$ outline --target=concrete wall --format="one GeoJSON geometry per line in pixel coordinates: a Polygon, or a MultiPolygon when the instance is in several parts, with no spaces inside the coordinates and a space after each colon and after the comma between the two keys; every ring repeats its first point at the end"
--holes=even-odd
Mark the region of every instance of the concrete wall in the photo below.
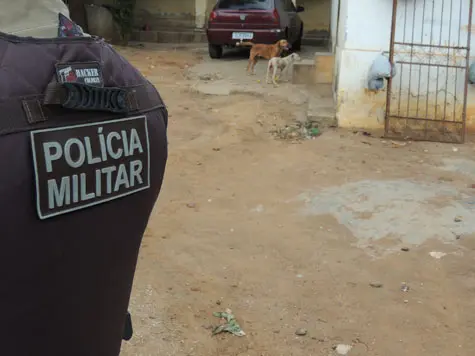
{"type": "MultiPolygon", "coordinates": [[[[136,23],[138,27],[148,24],[153,27],[182,26],[191,27],[195,19],[196,14],[196,23],[197,27],[202,27],[207,20],[212,9],[216,3],[216,0],[137,0],[136,23]]],[[[305,25],[305,31],[330,31],[330,24],[332,0],[296,0],[296,4],[305,6],[305,12],[300,14],[305,25]]]]}
{"type": "Polygon", "coordinates": [[[195,0],[195,13],[196,19],[195,17],[196,27],[199,28],[203,28],[208,20],[210,14],[217,1],[215,0],[195,0]]]}
{"type": "Polygon", "coordinates": [[[301,5],[305,7],[305,11],[302,13],[300,15],[304,23],[305,31],[322,31],[320,30],[330,31],[330,24],[331,12],[332,0],[297,0],[296,3],[297,5],[301,5]]]}
{"type": "Polygon", "coordinates": [[[137,0],[136,19],[136,25],[140,27],[146,24],[152,27],[152,29],[159,27],[194,27],[195,23],[195,0],[137,0]]]}
{"type": "MultiPolygon", "coordinates": [[[[390,43],[392,8],[392,1],[370,0],[341,0],[340,23],[337,34],[335,82],[339,125],[346,127],[381,128],[384,124],[384,115],[386,107],[386,91],[373,93],[366,90],[368,71],[377,54],[383,51],[389,51],[390,43]]],[[[456,45],[460,33],[460,44],[465,47],[468,33],[468,1],[462,8],[462,22],[459,21],[459,4],[454,2],[452,10],[452,22],[450,26],[450,2],[445,0],[445,8],[442,9],[443,0],[435,0],[436,6],[433,17],[431,13],[432,3],[413,0],[399,1],[398,18],[399,23],[396,33],[396,41],[431,43],[430,32],[431,23],[433,23],[433,34],[432,43],[446,45],[456,45]],[[411,30],[405,33],[403,24],[406,7],[408,12],[406,28],[411,30]],[[426,3],[426,9],[422,8],[426,3]],[[415,14],[414,18],[409,14],[415,14]],[[424,22],[422,15],[424,11],[424,22]]],[[[437,88],[437,70],[431,69],[430,76],[427,69],[414,68],[409,76],[408,66],[404,66],[407,72],[399,72],[392,82],[396,91],[402,81],[401,90],[409,99],[402,103],[402,107],[409,105],[409,113],[414,114],[419,84],[412,84],[409,91],[409,78],[419,78],[419,70],[422,71],[420,88],[429,87],[430,96],[418,98],[421,103],[428,104],[430,115],[436,93],[446,84],[440,81],[437,88]]],[[[467,120],[469,129],[475,130],[475,87],[469,86],[467,120]]],[[[446,86],[452,91],[462,95],[463,83],[462,71],[460,71],[455,82],[455,69],[453,71],[446,86]]],[[[438,57],[449,56],[453,64],[463,64],[463,55],[439,51],[438,57]]],[[[448,97],[452,110],[455,106],[455,116],[460,115],[461,101],[452,99],[448,97]]],[[[418,53],[419,61],[428,63],[429,57],[424,50],[418,53]]],[[[396,61],[401,59],[408,50],[399,47],[396,61]]],[[[441,69],[438,75],[445,80],[445,69],[441,69]]],[[[475,45],[475,36],[472,37],[471,47],[475,45]]],[[[446,95],[444,90],[438,99],[442,99],[446,95]]]]}
{"type": "Polygon", "coordinates": [[[335,53],[335,48],[337,43],[338,29],[339,10],[340,4],[340,0],[332,0],[331,3],[331,7],[330,26],[331,40],[332,48],[332,52],[335,53]]]}

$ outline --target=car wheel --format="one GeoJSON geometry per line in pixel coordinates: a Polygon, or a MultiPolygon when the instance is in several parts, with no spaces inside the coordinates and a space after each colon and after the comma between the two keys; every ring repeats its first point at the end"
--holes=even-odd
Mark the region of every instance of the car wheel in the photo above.
{"type": "Polygon", "coordinates": [[[215,45],[209,44],[209,56],[214,59],[218,59],[222,57],[223,53],[223,47],[219,45],[215,45]]]}
{"type": "Polygon", "coordinates": [[[300,51],[301,49],[303,33],[303,27],[301,27],[299,36],[297,40],[293,43],[292,47],[294,51],[300,51]]]}

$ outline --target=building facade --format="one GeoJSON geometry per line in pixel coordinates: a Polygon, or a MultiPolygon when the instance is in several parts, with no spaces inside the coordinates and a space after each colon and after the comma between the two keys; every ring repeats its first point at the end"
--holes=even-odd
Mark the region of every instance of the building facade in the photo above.
{"type": "MultiPolygon", "coordinates": [[[[385,118],[389,103],[390,114],[404,120],[427,127],[423,122],[436,121],[434,128],[443,121],[454,121],[453,127],[464,125],[471,131],[475,131],[475,89],[470,84],[465,89],[469,49],[475,40],[471,36],[471,27],[472,0],[435,0],[429,1],[407,0],[292,0],[295,4],[304,6],[306,11],[301,14],[305,25],[305,35],[310,36],[314,33],[327,33],[330,45],[329,50],[334,63],[332,67],[333,87],[338,123],[340,127],[385,128],[385,118]],[[391,82],[391,94],[387,93],[387,80],[385,87],[376,91],[368,89],[368,77],[372,64],[378,55],[393,50],[397,73],[391,82]]],[[[152,28],[186,28],[196,30],[203,29],[216,0],[137,0],[137,24],[146,24],[152,28]]]]}
{"type": "Polygon", "coordinates": [[[347,127],[382,128],[385,123],[385,114],[388,109],[391,116],[397,116],[406,123],[420,127],[431,125],[440,130],[462,128],[464,105],[466,105],[466,125],[469,131],[475,131],[475,88],[468,83],[465,93],[465,82],[467,71],[467,66],[471,61],[468,48],[474,45],[474,39],[471,35],[473,28],[470,23],[473,11],[470,0],[435,0],[431,1],[403,0],[396,1],[366,0],[339,0],[339,19],[336,32],[334,85],[339,126],[347,127]],[[395,66],[398,73],[393,77],[390,95],[387,95],[387,88],[377,91],[368,91],[368,76],[372,63],[378,55],[393,49],[395,66]],[[447,124],[441,121],[457,122],[447,124]]]}

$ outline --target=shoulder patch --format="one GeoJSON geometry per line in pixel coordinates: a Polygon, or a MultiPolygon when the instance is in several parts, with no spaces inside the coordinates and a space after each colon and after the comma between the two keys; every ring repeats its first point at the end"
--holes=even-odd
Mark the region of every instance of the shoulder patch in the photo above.
{"type": "Polygon", "coordinates": [[[79,125],[37,130],[30,133],[36,185],[36,198],[37,212],[40,219],[45,219],[87,208],[142,191],[150,187],[150,158],[148,129],[146,116],[79,125]]]}
{"type": "Polygon", "coordinates": [[[62,38],[67,37],[80,37],[84,36],[84,34],[80,26],[79,26],[61,13],[58,14],[59,19],[58,32],[58,37],[62,38]]]}
{"type": "Polygon", "coordinates": [[[101,65],[97,62],[76,62],[72,63],[60,63],[56,64],[56,70],[57,78],[58,82],[63,83],[73,83],[84,84],[94,86],[103,87],[104,84],[101,65]]]}

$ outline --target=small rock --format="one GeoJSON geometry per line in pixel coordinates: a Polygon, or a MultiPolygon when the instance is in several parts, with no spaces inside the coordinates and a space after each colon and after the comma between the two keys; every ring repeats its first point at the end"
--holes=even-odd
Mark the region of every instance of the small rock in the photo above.
{"type": "Polygon", "coordinates": [[[189,289],[192,291],[195,292],[199,292],[202,290],[198,287],[193,287],[189,289]]]}
{"type": "Polygon", "coordinates": [[[383,284],[379,282],[371,282],[369,285],[374,288],[382,288],[383,286],[383,284]]]}
{"type": "Polygon", "coordinates": [[[334,346],[334,350],[340,355],[347,355],[352,348],[352,346],[350,345],[341,344],[334,346]]]}
{"type": "Polygon", "coordinates": [[[221,148],[220,148],[216,147],[218,148],[212,148],[214,149],[212,150],[217,152],[221,150],[221,148]]]}
{"type": "Polygon", "coordinates": [[[400,288],[402,292],[408,292],[410,288],[404,281],[403,283],[402,283],[400,288]]]}
{"type": "Polygon", "coordinates": [[[411,250],[407,247],[403,247],[402,246],[401,251],[407,252],[411,250]]]}
{"type": "Polygon", "coordinates": [[[300,328],[296,330],[295,334],[298,336],[303,336],[307,335],[307,330],[303,328],[300,328]]]}
{"type": "Polygon", "coordinates": [[[463,220],[464,219],[460,216],[456,216],[454,219],[455,222],[462,222],[463,220]]]}
{"type": "Polygon", "coordinates": [[[439,252],[433,251],[429,253],[430,256],[436,259],[440,259],[445,256],[446,256],[446,253],[442,252],[439,252]]]}
{"type": "Polygon", "coordinates": [[[256,208],[251,209],[251,212],[260,213],[264,211],[264,206],[261,204],[260,204],[255,207],[256,208]]]}
{"type": "Polygon", "coordinates": [[[217,300],[216,303],[217,305],[221,305],[222,301],[221,303],[221,300],[217,300]]]}
{"type": "Polygon", "coordinates": [[[192,209],[196,207],[196,204],[194,203],[189,203],[186,205],[187,207],[192,209]]]}
{"type": "Polygon", "coordinates": [[[199,79],[205,81],[209,81],[222,79],[222,75],[219,73],[205,73],[199,75],[199,79]]]}

